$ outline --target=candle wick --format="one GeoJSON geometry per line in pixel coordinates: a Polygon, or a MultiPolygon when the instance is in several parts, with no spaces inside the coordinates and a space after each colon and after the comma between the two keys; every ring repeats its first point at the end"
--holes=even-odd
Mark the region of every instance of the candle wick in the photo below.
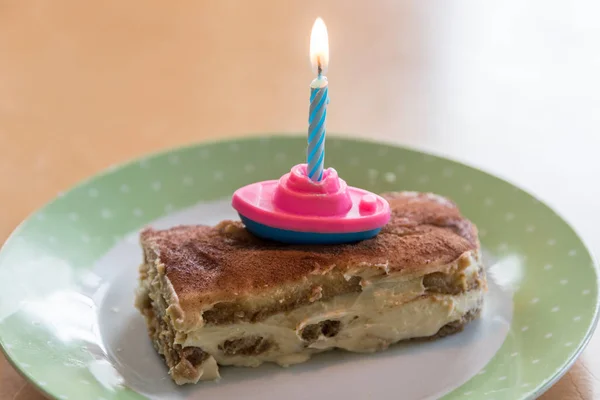
{"type": "Polygon", "coordinates": [[[320,78],[322,75],[322,70],[323,72],[321,61],[321,59],[319,55],[317,58],[317,65],[318,77],[320,78]]]}

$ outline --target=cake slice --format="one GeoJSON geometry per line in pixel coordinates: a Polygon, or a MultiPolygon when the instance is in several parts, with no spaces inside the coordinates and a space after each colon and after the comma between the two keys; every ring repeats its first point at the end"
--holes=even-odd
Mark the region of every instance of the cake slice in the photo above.
{"type": "Polygon", "coordinates": [[[225,221],[216,226],[182,226],[164,230],[146,229],[140,234],[144,255],[136,304],[146,319],[150,337],[157,351],[163,355],[173,380],[178,384],[218,379],[218,365],[257,366],[264,362],[274,362],[284,366],[307,361],[313,354],[335,348],[358,352],[371,352],[385,349],[393,343],[413,338],[439,338],[458,331],[479,315],[486,286],[476,227],[461,215],[455,204],[437,195],[403,192],[384,195],[391,205],[391,220],[376,238],[353,244],[321,246],[312,245],[286,245],[262,240],[249,234],[240,222],[225,221]]]}

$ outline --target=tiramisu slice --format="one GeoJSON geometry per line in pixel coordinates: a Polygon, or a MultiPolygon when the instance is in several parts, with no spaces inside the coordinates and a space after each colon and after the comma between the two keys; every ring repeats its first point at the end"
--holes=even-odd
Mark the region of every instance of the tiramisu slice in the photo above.
{"type": "Polygon", "coordinates": [[[395,342],[415,338],[437,338],[459,331],[480,313],[486,283],[475,225],[462,217],[454,203],[436,195],[405,192],[384,195],[393,210],[391,220],[375,238],[354,244],[321,246],[287,245],[264,241],[249,234],[240,222],[224,221],[215,227],[199,226],[183,226],[165,230],[146,229],[140,236],[145,258],[140,270],[140,284],[137,295],[137,305],[145,317],[153,344],[166,361],[171,376],[176,383],[182,384],[219,378],[218,365],[257,366],[264,362],[274,362],[284,366],[308,360],[312,354],[335,348],[358,352],[371,352],[384,349],[395,342]]]}

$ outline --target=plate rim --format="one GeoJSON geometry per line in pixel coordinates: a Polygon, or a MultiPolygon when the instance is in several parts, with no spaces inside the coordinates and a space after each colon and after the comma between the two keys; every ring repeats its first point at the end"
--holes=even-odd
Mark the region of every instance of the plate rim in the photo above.
{"type": "MultiPolygon", "coordinates": [[[[501,173],[490,172],[485,168],[472,164],[468,161],[461,161],[453,156],[408,144],[397,143],[387,138],[375,139],[367,138],[350,133],[333,132],[327,134],[329,140],[336,140],[389,146],[427,156],[431,156],[478,171],[518,189],[545,206],[571,230],[584,247],[591,260],[596,277],[595,284],[597,288],[592,321],[589,325],[581,342],[571,357],[558,368],[554,374],[523,400],[536,399],[548,390],[567,373],[581,355],[588,345],[598,327],[600,319],[600,265],[598,259],[587,240],[573,224],[545,200],[516,184],[501,173]]],[[[25,223],[42,210],[62,197],[61,194],[69,192],[83,186],[92,181],[145,160],[151,160],[171,153],[199,147],[237,142],[268,140],[295,139],[306,137],[305,133],[293,132],[249,132],[227,136],[223,138],[213,138],[170,146],[138,155],[121,162],[114,163],[78,181],[64,190],[60,190],[57,195],[46,200],[43,204],[27,214],[14,228],[0,247],[0,255],[6,246],[11,244],[20,233],[25,223]]],[[[59,399],[55,395],[28,375],[26,371],[9,355],[3,339],[0,334],[0,351],[11,367],[40,393],[48,398],[59,399]]]]}

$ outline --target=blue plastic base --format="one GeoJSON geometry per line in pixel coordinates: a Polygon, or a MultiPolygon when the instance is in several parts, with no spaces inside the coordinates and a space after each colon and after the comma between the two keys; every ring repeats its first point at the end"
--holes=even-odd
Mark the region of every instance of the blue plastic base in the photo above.
{"type": "Polygon", "coordinates": [[[240,215],[242,221],[250,232],[259,237],[279,242],[291,244],[333,244],[352,243],[372,238],[380,232],[381,228],[367,231],[346,233],[330,233],[300,232],[270,227],[266,225],[258,223],[245,217],[240,215]]]}

